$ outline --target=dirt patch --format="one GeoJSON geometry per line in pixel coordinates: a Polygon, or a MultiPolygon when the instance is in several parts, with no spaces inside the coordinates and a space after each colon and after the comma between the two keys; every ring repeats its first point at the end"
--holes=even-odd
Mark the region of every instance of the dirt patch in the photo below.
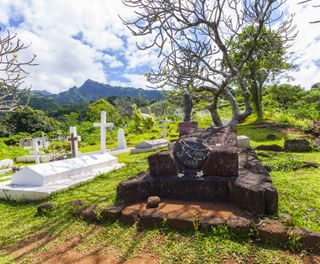
{"type": "Polygon", "coordinates": [[[303,259],[303,264],[320,264],[320,255],[316,255],[312,256],[305,256],[303,259]]]}

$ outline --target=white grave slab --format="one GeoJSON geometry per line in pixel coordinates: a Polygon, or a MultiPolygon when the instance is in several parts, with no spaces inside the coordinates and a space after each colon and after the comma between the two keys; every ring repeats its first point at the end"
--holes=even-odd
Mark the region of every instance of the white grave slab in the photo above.
{"type": "Polygon", "coordinates": [[[169,146],[171,142],[169,140],[163,139],[157,139],[155,140],[149,140],[139,143],[135,148],[131,150],[131,153],[137,153],[150,151],[155,150],[161,148],[167,147],[169,146]]]}
{"type": "Polygon", "coordinates": [[[3,159],[5,160],[0,160],[0,169],[10,168],[13,167],[14,163],[13,160],[9,159],[3,159]]]}
{"type": "Polygon", "coordinates": [[[237,140],[238,148],[242,149],[251,148],[250,143],[250,138],[246,136],[242,135],[241,136],[237,136],[237,140]]]}
{"type": "Polygon", "coordinates": [[[0,183],[0,198],[14,200],[37,200],[49,197],[51,193],[66,189],[94,178],[99,174],[109,172],[119,168],[123,166],[123,164],[119,164],[117,158],[108,153],[103,154],[98,154],[88,155],[66,160],[55,161],[47,164],[39,164],[26,167],[12,175],[12,180],[0,183]]]}

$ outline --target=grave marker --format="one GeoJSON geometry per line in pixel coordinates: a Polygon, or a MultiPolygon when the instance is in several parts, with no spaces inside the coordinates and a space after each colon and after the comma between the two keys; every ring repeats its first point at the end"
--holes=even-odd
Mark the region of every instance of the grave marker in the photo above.
{"type": "Polygon", "coordinates": [[[81,141],[81,137],[79,136],[77,136],[77,132],[76,127],[70,127],[70,136],[67,140],[70,142],[71,146],[71,152],[73,157],[78,157],[79,152],[78,151],[78,142],[81,141]]]}
{"type": "Polygon", "coordinates": [[[106,152],[106,128],[112,128],[114,127],[114,123],[107,123],[106,120],[106,112],[102,111],[101,114],[101,122],[99,123],[94,123],[94,127],[100,127],[100,148],[101,154],[107,153],[106,152]]]}
{"type": "Polygon", "coordinates": [[[165,119],[166,120],[162,120],[158,122],[162,124],[163,131],[163,135],[162,138],[166,139],[167,135],[167,129],[166,127],[167,123],[173,122],[172,121],[165,119]]]}
{"type": "Polygon", "coordinates": [[[38,141],[35,139],[33,139],[33,150],[35,162],[37,164],[41,163],[40,162],[40,158],[39,153],[40,155],[38,141]]]}
{"type": "Polygon", "coordinates": [[[124,128],[123,130],[122,128],[118,130],[118,149],[124,149],[128,148],[126,146],[126,141],[125,137],[124,128]]]}

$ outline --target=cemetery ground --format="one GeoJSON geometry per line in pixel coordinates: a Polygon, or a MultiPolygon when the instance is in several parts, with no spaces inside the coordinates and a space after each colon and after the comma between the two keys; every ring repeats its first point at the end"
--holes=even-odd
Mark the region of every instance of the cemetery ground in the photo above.
{"type": "MultiPolygon", "coordinates": [[[[37,206],[43,202],[24,203],[4,201],[0,201],[0,263],[62,263],[108,263],[155,263],[159,262],[168,263],[316,263],[320,260],[318,256],[299,249],[299,242],[293,238],[289,244],[281,245],[268,244],[246,237],[240,237],[231,233],[225,228],[212,229],[205,232],[201,231],[177,231],[166,227],[162,227],[145,230],[140,230],[136,225],[128,227],[118,222],[105,221],[100,224],[88,223],[73,215],[79,208],[67,203],[73,200],[81,200],[88,204],[98,204],[102,206],[113,204],[116,200],[116,188],[120,181],[128,178],[148,169],[147,157],[154,152],[139,154],[123,154],[118,156],[120,162],[125,162],[126,166],[117,171],[108,174],[104,174],[89,182],[69,190],[52,195],[46,202],[51,202],[56,205],[55,209],[42,215],[36,215],[37,206]]],[[[319,184],[320,172],[319,168],[306,167],[304,162],[311,162],[320,163],[320,157],[319,152],[293,153],[266,151],[257,151],[258,155],[264,166],[268,166],[272,168],[270,172],[273,182],[279,193],[279,213],[276,218],[288,225],[293,225],[315,231],[320,231],[320,188],[319,184]],[[291,214],[292,220],[286,220],[284,214],[291,214]]],[[[301,136],[300,132],[291,128],[284,129],[275,125],[265,125],[245,124],[238,127],[238,135],[246,135],[250,137],[251,143],[254,148],[262,144],[278,144],[283,147],[284,139],[301,136]],[[265,138],[269,134],[275,134],[278,139],[269,141],[265,138]]]]}

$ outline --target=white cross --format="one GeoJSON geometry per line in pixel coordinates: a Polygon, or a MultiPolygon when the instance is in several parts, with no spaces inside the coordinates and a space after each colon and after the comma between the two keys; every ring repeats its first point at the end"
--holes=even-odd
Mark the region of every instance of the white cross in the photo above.
{"type": "Polygon", "coordinates": [[[40,158],[39,153],[40,155],[38,141],[36,139],[32,139],[33,143],[33,148],[34,152],[33,150],[35,157],[35,163],[38,164],[40,163],[40,158]]]}
{"type": "Polygon", "coordinates": [[[112,128],[114,127],[114,123],[107,123],[106,120],[106,112],[102,111],[101,114],[101,122],[99,123],[94,123],[94,127],[100,127],[100,148],[101,154],[107,153],[106,152],[106,128],[112,128]]]}
{"type": "Polygon", "coordinates": [[[70,141],[71,147],[72,156],[75,157],[77,157],[79,153],[78,150],[78,142],[81,141],[81,137],[77,135],[77,132],[76,127],[70,127],[70,137],[67,138],[68,141],[70,141]]]}
{"type": "Polygon", "coordinates": [[[167,123],[173,122],[171,121],[166,119],[164,120],[159,121],[159,123],[162,123],[163,133],[163,134],[162,138],[166,139],[167,135],[167,129],[166,127],[167,123]]]}
{"type": "Polygon", "coordinates": [[[46,141],[44,132],[42,132],[42,147],[45,148],[46,147],[46,143],[45,145],[46,141]]]}

